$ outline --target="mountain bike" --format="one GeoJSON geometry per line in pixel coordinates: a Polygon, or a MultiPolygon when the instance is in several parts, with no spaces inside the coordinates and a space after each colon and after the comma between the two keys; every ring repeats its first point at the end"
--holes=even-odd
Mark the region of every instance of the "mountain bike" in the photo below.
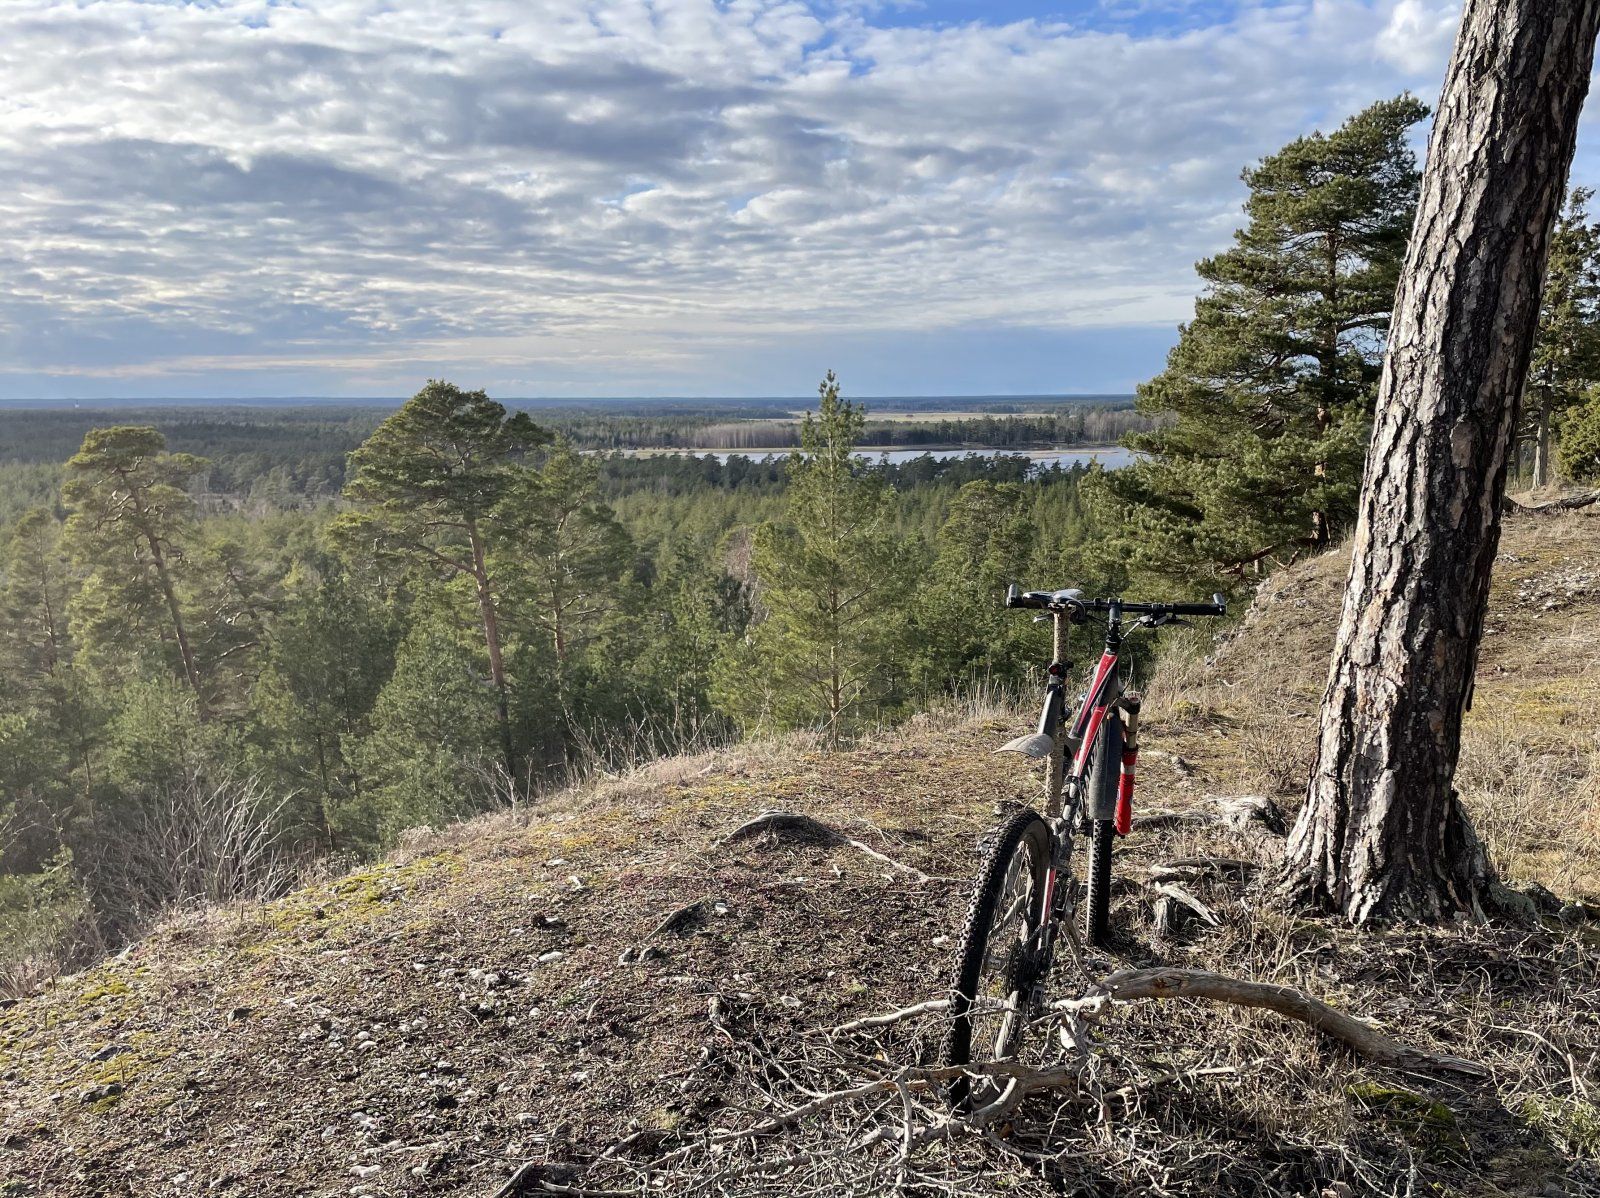
{"type": "MultiPolygon", "coordinates": [[[[1080,834],[1089,840],[1089,863],[1083,898],[1085,939],[1092,945],[1104,944],[1108,930],[1114,839],[1130,833],[1138,748],[1139,695],[1126,689],[1118,665],[1126,635],[1183,622],[1182,616],[1224,616],[1227,604],[1219,593],[1208,603],[1137,603],[1115,598],[1086,599],[1078,589],[1022,592],[1014,583],[1006,592],[1005,607],[1039,610],[1053,623],[1053,647],[1042,710],[1035,731],[1008,742],[999,752],[1016,752],[1045,763],[1043,811],[1021,806],[999,829],[982,866],[967,916],[950,1003],[947,1065],[968,1065],[977,1060],[1015,1057],[1030,1015],[1041,1009],[1058,939],[1076,920],[1077,892],[1071,873],[1074,842],[1080,834]],[[1068,720],[1066,696],[1070,667],[1065,660],[1070,628],[1103,619],[1105,634],[1103,653],[1068,720]]],[[[953,1101],[966,1106],[971,1091],[964,1077],[950,1087],[953,1101]]]]}

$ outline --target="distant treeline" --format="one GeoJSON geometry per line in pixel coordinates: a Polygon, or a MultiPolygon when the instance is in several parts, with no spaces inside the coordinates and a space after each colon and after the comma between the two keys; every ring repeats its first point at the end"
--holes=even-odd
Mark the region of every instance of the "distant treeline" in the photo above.
{"type": "MultiPolygon", "coordinates": [[[[226,510],[282,510],[331,500],[346,483],[346,459],[380,424],[390,410],[364,406],[230,407],[207,408],[14,409],[0,413],[0,524],[38,504],[55,502],[61,463],[77,451],[89,429],[115,424],[150,426],[161,432],[170,450],[206,458],[205,474],[194,481],[204,508],[210,502],[226,510]]],[[[780,401],[744,404],[664,405],[654,413],[642,403],[616,410],[569,406],[540,410],[539,421],[584,450],[793,448],[799,445],[799,422],[772,419],[780,401]]],[[[952,446],[1001,448],[1109,444],[1129,433],[1149,430],[1155,422],[1125,406],[1058,403],[1055,411],[1031,415],[991,414],[942,419],[869,422],[864,444],[905,448],[952,446]]],[[[995,408],[996,401],[964,401],[995,408]]]]}
{"type": "MultiPolygon", "coordinates": [[[[1112,444],[1128,433],[1150,431],[1157,421],[1128,407],[1075,407],[1055,412],[1029,415],[986,415],[949,418],[867,422],[863,434],[864,445],[901,448],[933,446],[1013,448],[1112,444]]],[[[653,448],[724,450],[792,448],[800,446],[801,424],[792,420],[722,420],[712,423],[680,417],[609,417],[589,415],[550,422],[582,448],[629,450],[653,448]]]]}

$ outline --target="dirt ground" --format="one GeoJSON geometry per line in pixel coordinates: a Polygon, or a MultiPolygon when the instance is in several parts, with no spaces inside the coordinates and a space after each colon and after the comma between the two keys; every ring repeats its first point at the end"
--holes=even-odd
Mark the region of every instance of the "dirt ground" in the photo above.
{"type": "MultiPolygon", "coordinates": [[[[692,1176],[651,1177],[646,1162],[802,1101],[811,1076],[845,1077],[934,1057],[937,1029],[912,1029],[847,1050],[820,1029],[943,994],[983,835],[1005,803],[1033,796],[1037,782],[1021,762],[991,753],[1030,717],[975,708],[923,716],[834,756],[797,737],[657,765],[542,806],[423,836],[390,860],[261,906],[211,911],[176,920],[117,958],[0,1011],[0,1195],[491,1195],[525,1163],[523,1193],[694,1193],[692,1176]],[[804,812],[892,861],[840,842],[724,836],[770,809],[804,812]]],[[[1597,898],[1595,649],[1600,646],[1600,522],[1578,514],[1510,522],[1463,770],[1463,792],[1509,880],[1546,886],[1557,898],[1520,923],[1363,933],[1274,908],[1264,897],[1281,839],[1212,822],[1139,828],[1120,847],[1115,946],[1085,963],[1093,972],[1159,963],[1294,984],[1406,1041],[1484,1063],[1486,1080],[1417,1075],[1375,1067],[1304,1027],[1267,1012],[1184,1003],[1130,1005],[1094,1032],[1101,1102],[1071,1092],[1037,1100],[996,1137],[931,1144],[912,1171],[878,1172],[850,1137],[888,1114],[863,1108],[740,1146],[751,1165],[836,1144],[835,1157],[723,1177],[708,1194],[1299,1194],[1600,1195],[1600,1110],[1591,1101],[1600,1044],[1600,948],[1583,901],[1597,898]],[[1167,862],[1200,855],[1243,863],[1183,882],[1217,922],[1194,916],[1157,927],[1152,879],[1167,862]]],[[[1208,659],[1172,654],[1152,685],[1139,808],[1212,814],[1219,796],[1258,794],[1290,808],[1306,756],[1343,566],[1333,555],[1280,576],[1238,632],[1208,659]]]]}

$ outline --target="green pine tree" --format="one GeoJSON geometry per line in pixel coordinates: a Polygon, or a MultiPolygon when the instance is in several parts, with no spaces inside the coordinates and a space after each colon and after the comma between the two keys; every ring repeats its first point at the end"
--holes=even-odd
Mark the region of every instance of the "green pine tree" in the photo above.
{"type": "Polygon", "coordinates": [[[277,793],[293,796],[286,807],[285,822],[329,848],[341,847],[338,834],[345,810],[361,804],[367,783],[355,751],[368,733],[370,711],[394,664],[396,636],[390,613],[337,570],[312,571],[298,566],[285,581],[286,597],[266,639],[264,669],[252,690],[248,726],[253,741],[250,765],[277,793]]]}
{"type": "Polygon", "coordinates": [[[355,751],[355,766],[366,781],[359,793],[330,812],[336,839],[370,848],[392,844],[399,833],[414,826],[440,826],[486,808],[504,782],[496,777],[496,696],[492,682],[477,671],[475,656],[454,613],[444,604],[427,606],[399,647],[393,672],[379,693],[370,714],[371,731],[355,751]]]}
{"type": "Polygon", "coordinates": [[[864,428],[864,408],[840,397],[839,382],[830,370],[819,388],[819,411],[805,416],[801,430],[802,449],[789,458],[784,522],[763,524],[755,535],[752,564],[759,583],[757,599],[766,616],[729,660],[718,684],[719,701],[747,724],[767,722],[786,727],[821,726],[833,740],[888,709],[900,685],[897,657],[910,582],[907,554],[890,527],[892,494],[880,474],[851,456],[864,428]]]}
{"type": "Polygon", "coordinates": [[[1003,608],[1002,597],[1009,582],[1026,581],[1034,551],[1034,528],[1030,518],[1030,495],[1019,484],[976,481],[964,484],[951,503],[936,537],[936,556],[916,600],[914,677],[920,693],[934,694],[967,684],[988,681],[1004,684],[1019,681],[1041,654],[1030,622],[1003,608]]]}
{"type": "Polygon", "coordinates": [[[1600,386],[1591,389],[1564,413],[1560,425],[1559,451],[1562,468],[1569,477],[1577,481],[1600,481],[1600,386]]]}
{"type": "Polygon", "coordinates": [[[1581,400],[1589,386],[1600,381],[1600,223],[1591,222],[1587,209],[1593,191],[1574,188],[1552,235],[1538,330],[1524,396],[1522,438],[1532,449],[1532,482],[1539,487],[1550,481],[1553,432],[1563,413],[1581,400]]]}
{"type": "Polygon", "coordinates": [[[465,391],[446,382],[431,381],[384,422],[350,458],[350,478],[343,493],[356,507],[333,521],[329,535],[355,562],[381,560],[407,573],[440,580],[469,579],[494,689],[503,764],[510,780],[519,776],[510,715],[510,695],[501,607],[504,599],[490,560],[495,540],[516,523],[511,502],[527,476],[526,455],[551,437],[524,413],[511,414],[482,391],[465,391]]]}
{"type": "Polygon", "coordinates": [[[1247,222],[1231,249],[1196,266],[1207,286],[1163,373],[1139,389],[1138,409],[1165,422],[1160,429],[1129,439],[1146,457],[1127,469],[1103,474],[1088,493],[1099,524],[1119,537],[1134,572],[1184,581],[1200,588],[1234,579],[1258,563],[1282,561],[1325,546],[1353,520],[1383,344],[1415,207],[1419,172],[1406,136],[1428,109],[1407,94],[1357,113],[1332,134],[1303,136],[1244,172],[1247,222]]]}
{"type": "Polygon", "coordinates": [[[154,428],[123,426],[91,429],[77,454],[67,462],[62,494],[71,511],[66,530],[75,563],[91,573],[75,605],[84,640],[91,646],[143,648],[151,643],[175,645],[182,675],[194,694],[200,720],[209,715],[209,697],[185,604],[180,596],[178,575],[194,532],[194,503],[186,487],[210,466],[204,458],[166,451],[164,436],[154,428]]]}

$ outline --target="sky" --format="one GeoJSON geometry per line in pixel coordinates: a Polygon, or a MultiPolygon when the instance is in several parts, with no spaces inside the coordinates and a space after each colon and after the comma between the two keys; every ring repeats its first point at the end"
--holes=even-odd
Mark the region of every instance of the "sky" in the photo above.
{"type": "MultiPolygon", "coordinates": [[[[434,376],[508,397],[802,395],[831,366],[853,395],[1123,392],[1156,372],[1194,302],[1194,260],[1227,247],[1244,195],[1239,170],[1295,137],[1407,88],[1431,102],[1441,82],[1460,7],[1456,0],[929,0],[922,4],[811,0],[0,0],[0,398],[405,396],[434,376]]],[[[1600,182],[1591,120],[1581,141],[1574,181],[1600,182]]]]}

